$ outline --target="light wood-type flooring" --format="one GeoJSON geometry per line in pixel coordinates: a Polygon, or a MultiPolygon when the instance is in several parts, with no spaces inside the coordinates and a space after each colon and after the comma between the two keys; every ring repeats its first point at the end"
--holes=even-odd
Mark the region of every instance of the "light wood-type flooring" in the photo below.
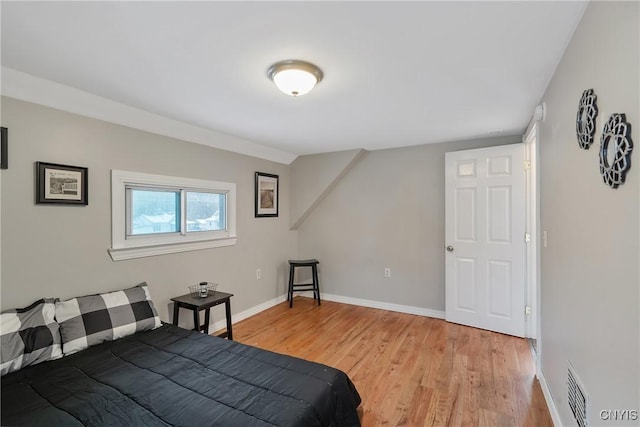
{"type": "Polygon", "coordinates": [[[553,425],[539,384],[535,378],[532,357],[526,340],[473,328],[449,323],[442,320],[326,301],[319,307],[310,298],[296,297],[291,310],[285,302],[234,325],[234,339],[245,344],[326,364],[342,370],[352,379],[362,398],[360,414],[363,426],[524,426],[541,427],[553,425]]]}

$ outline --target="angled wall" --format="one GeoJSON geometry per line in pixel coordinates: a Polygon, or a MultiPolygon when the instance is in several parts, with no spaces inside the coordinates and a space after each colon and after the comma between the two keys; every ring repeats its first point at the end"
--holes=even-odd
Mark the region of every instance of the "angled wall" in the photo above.
{"type": "Polygon", "coordinates": [[[300,156],[291,165],[291,174],[290,197],[291,202],[290,225],[292,230],[298,229],[307,217],[323,199],[339,182],[367,151],[357,149],[346,151],[300,156]]]}
{"type": "Polygon", "coordinates": [[[302,258],[317,258],[320,262],[321,292],[350,299],[365,300],[372,306],[391,308],[393,304],[413,313],[442,316],[445,305],[445,216],[444,191],[445,179],[444,152],[521,142],[521,136],[452,142],[384,150],[369,151],[319,204],[298,229],[298,255],[302,258]],[[384,278],[384,268],[391,268],[391,277],[384,278]]]}

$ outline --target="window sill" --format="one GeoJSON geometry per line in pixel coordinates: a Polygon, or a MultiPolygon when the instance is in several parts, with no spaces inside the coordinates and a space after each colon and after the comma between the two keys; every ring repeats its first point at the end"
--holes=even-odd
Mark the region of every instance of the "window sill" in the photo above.
{"type": "Polygon", "coordinates": [[[149,246],[133,247],[129,248],[107,249],[113,261],[117,261],[154,256],[191,251],[220,247],[237,245],[237,237],[228,237],[219,239],[186,242],[149,246]]]}

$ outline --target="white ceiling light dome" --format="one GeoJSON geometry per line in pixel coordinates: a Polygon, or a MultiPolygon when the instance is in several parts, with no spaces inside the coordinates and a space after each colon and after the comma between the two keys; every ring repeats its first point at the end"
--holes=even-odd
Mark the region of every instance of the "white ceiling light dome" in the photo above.
{"type": "Polygon", "coordinates": [[[297,60],[284,60],[276,63],[269,67],[267,74],[269,77],[281,91],[291,96],[298,96],[306,94],[314,88],[323,78],[323,72],[315,65],[308,62],[297,60]]]}

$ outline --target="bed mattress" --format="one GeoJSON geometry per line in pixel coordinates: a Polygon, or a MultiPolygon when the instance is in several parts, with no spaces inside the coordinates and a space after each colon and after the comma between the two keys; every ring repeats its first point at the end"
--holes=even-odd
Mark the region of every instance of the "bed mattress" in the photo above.
{"type": "Polygon", "coordinates": [[[64,358],[29,367],[2,377],[1,425],[97,426],[104,425],[119,426],[355,426],[360,425],[356,410],[361,398],[346,373],[328,366],[185,330],[169,324],[159,328],[95,346],[64,358]]]}

